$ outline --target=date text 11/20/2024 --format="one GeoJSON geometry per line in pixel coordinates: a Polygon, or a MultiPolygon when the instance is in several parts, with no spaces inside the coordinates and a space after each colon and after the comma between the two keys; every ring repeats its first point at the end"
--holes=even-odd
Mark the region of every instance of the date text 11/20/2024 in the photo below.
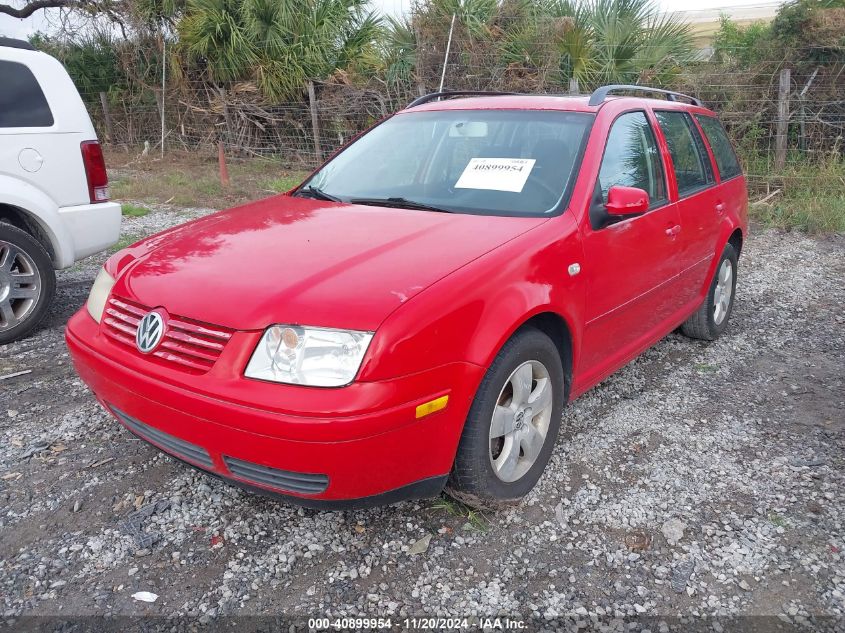
{"type": "Polygon", "coordinates": [[[308,620],[308,630],[335,630],[390,629],[397,627],[408,630],[522,630],[527,627],[526,622],[521,618],[501,617],[409,617],[399,619],[375,617],[357,617],[327,618],[312,618],[308,620]]]}

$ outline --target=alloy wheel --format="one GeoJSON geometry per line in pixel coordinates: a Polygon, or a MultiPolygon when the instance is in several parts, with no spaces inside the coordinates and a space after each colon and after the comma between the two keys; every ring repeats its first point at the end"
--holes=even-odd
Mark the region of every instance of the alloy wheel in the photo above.
{"type": "Polygon", "coordinates": [[[25,320],[35,308],[41,293],[41,278],[35,263],[31,256],[12,243],[0,239],[0,331],[10,330],[25,320]]]}
{"type": "Polygon", "coordinates": [[[716,325],[720,325],[727,316],[730,306],[733,290],[733,267],[730,259],[725,259],[722,263],[718,272],[717,282],[714,291],[714,314],[713,318],[716,325]]]}
{"type": "Polygon", "coordinates": [[[517,367],[502,387],[494,409],[490,427],[490,446],[489,457],[494,472],[499,479],[505,482],[515,482],[527,473],[539,457],[548,434],[553,406],[553,390],[548,370],[540,361],[530,360],[517,367]]]}

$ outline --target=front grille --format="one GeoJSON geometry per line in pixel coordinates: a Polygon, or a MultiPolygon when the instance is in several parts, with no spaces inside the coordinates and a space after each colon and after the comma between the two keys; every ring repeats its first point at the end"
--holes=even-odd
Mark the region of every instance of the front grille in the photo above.
{"type": "Polygon", "coordinates": [[[223,459],[227,467],[232,474],[246,481],[272,487],[278,489],[305,494],[317,494],[323,492],[328,487],[328,476],[321,474],[308,474],[284,471],[237,459],[224,455],[223,459]]]}
{"type": "MultiPolygon", "coordinates": [[[[181,369],[195,374],[204,373],[212,367],[233,334],[231,329],[206,324],[176,316],[170,315],[167,320],[166,332],[163,341],[155,351],[147,355],[167,365],[174,365],[181,369]]],[[[135,343],[135,337],[139,320],[151,309],[123,298],[111,297],[107,304],[103,321],[103,332],[112,339],[130,348],[140,355],[135,343]]]]}
{"type": "Polygon", "coordinates": [[[209,453],[203,448],[154,428],[128,415],[111,405],[110,407],[114,414],[126,425],[129,430],[142,439],[157,445],[164,451],[178,458],[198,465],[208,469],[212,468],[213,464],[209,453]]]}

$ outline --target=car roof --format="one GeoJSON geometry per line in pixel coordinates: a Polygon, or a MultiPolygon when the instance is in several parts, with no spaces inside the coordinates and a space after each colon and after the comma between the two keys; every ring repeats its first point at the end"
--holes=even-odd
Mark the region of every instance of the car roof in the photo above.
{"type": "Polygon", "coordinates": [[[590,95],[559,95],[499,94],[491,93],[488,95],[448,98],[436,100],[405,108],[402,112],[412,112],[459,110],[495,110],[499,109],[520,110],[553,110],[558,111],[596,113],[607,104],[616,103],[623,105],[640,106],[647,105],[653,108],[685,110],[713,114],[709,109],[694,104],[657,98],[624,96],[608,96],[598,105],[590,105],[590,95]]]}

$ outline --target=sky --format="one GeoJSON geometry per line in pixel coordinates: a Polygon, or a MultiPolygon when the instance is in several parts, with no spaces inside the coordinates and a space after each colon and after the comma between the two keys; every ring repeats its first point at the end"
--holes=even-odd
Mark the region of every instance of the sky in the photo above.
{"type": "MultiPolygon", "coordinates": [[[[727,9],[726,13],[731,13],[730,8],[773,5],[777,1],[757,0],[696,0],[694,4],[687,0],[655,0],[666,11],[701,11],[709,13],[721,9],[727,9]]],[[[25,20],[19,20],[0,14],[0,35],[23,38],[39,30],[50,32],[50,22],[49,15],[42,11],[25,20]]],[[[386,13],[398,16],[409,10],[413,0],[372,0],[373,7],[386,13]]],[[[14,5],[21,6],[23,1],[11,0],[14,5]]]]}

